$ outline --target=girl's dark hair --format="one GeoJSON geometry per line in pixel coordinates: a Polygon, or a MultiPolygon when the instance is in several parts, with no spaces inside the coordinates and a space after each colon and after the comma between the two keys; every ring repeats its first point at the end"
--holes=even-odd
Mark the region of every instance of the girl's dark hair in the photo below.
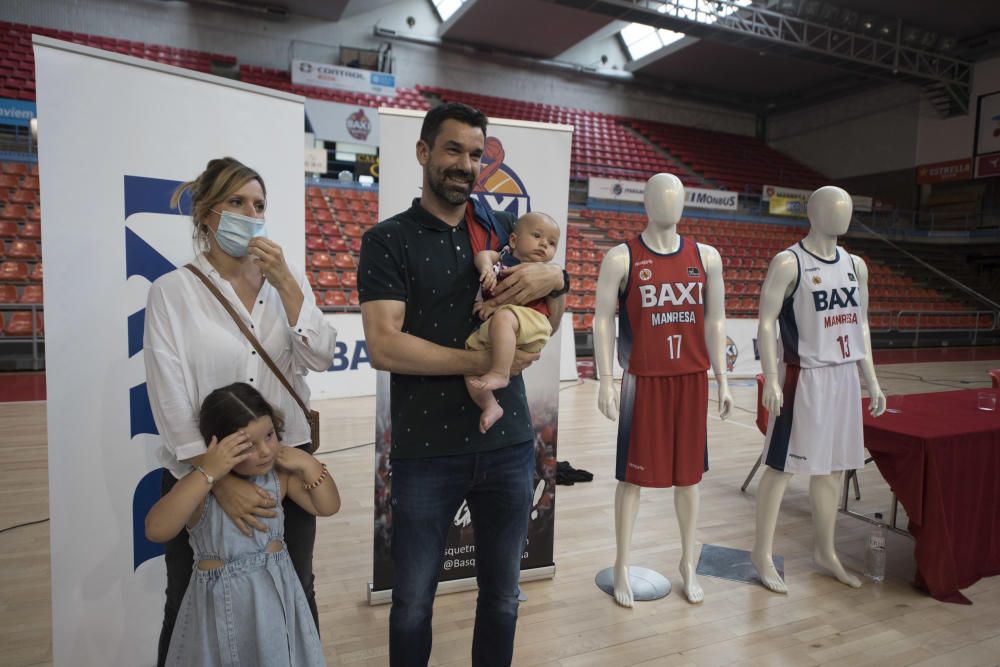
{"type": "Polygon", "coordinates": [[[281,412],[270,405],[256,389],[246,383],[238,382],[212,391],[203,401],[199,416],[199,429],[207,445],[214,436],[220,441],[256,419],[267,416],[271,418],[276,433],[280,441],[283,435],[284,421],[281,412]]]}

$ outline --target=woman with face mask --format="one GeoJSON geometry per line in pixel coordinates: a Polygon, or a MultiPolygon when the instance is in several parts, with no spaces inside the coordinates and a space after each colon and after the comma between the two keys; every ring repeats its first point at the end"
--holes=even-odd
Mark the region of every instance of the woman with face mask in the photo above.
{"type": "MultiPolygon", "coordinates": [[[[145,317],[144,354],[150,403],[162,443],[157,453],[164,470],[161,493],[166,494],[181,476],[200,474],[223,510],[244,533],[267,530],[259,517],[274,517],[277,499],[247,480],[231,473],[216,479],[199,466],[206,449],[197,421],[198,407],[209,392],[234,382],[248,382],[282,413],[286,423],[282,445],[310,449],[310,425],[300,406],[266,363],[216,296],[196,273],[209,280],[306,404],[310,393],[303,377],[309,370],[325,371],[333,361],[337,332],[325,321],[302,270],[288,264],[279,245],[266,237],[266,190],[258,172],[229,157],[211,160],[202,174],[179,187],[170,203],[179,210],[182,198],[190,197],[190,211],[194,226],[193,240],[200,250],[191,264],[159,277],[150,288],[145,317]]],[[[167,584],[164,620],[159,643],[158,664],[164,664],[177,612],[191,577],[193,554],[184,531],[166,545],[167,584]]],[[[312,571],[315,517],[292,503],[284,503],[286,546],[318,626],[312,571]]]]}

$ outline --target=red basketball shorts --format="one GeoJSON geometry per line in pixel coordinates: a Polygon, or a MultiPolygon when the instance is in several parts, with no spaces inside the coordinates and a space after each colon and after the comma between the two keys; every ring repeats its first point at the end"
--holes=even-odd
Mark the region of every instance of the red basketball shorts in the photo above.
{"type": "Polygon", "coordinates": [[[622,382],[616,468],[616,479],[642,487],[656,487],[687,486],[699,483],[704,473],[708,470],[707,440],[708,381],[706,372],[672,376],[635,376],[626,372],[622,382]]]}

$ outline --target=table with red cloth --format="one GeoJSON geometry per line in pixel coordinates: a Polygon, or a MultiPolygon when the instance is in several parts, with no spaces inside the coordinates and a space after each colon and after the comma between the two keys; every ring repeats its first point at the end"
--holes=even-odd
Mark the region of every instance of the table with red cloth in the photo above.
{"type": "MultiPolygon", "coordinates": [[[[984,577],[1000,574],[1000,411],[979,411],[977,394],[981,391],[975,389],[906,395],[902,399],[900,413],[887,412],[876,418],[867,413],[868,399],[864,401],[864,427],[865,445],[891,489],[903,505],[909,518],[908,530],[916,540],[917,585],[941,601],[972,604],[960,591],[984,577]]],[[[890,407],[899,404],[900,397],[890,397],[890,407]]]]}

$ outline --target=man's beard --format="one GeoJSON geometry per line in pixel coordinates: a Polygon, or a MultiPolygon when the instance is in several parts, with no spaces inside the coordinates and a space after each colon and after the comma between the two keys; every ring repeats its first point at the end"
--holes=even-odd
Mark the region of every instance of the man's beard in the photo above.
{"type": "Polygon", "coordinates": [[[435,194],[449,203],[456,206],[467,202],[471,195],[475,182],[472,173],[457,169],[449,169],[439,174],[432,168],[428,168],[428,179],[430,188],[435,194]],[[449,176],[468,181],[467,189],[458,190],[446,182],[449,176]]]}

